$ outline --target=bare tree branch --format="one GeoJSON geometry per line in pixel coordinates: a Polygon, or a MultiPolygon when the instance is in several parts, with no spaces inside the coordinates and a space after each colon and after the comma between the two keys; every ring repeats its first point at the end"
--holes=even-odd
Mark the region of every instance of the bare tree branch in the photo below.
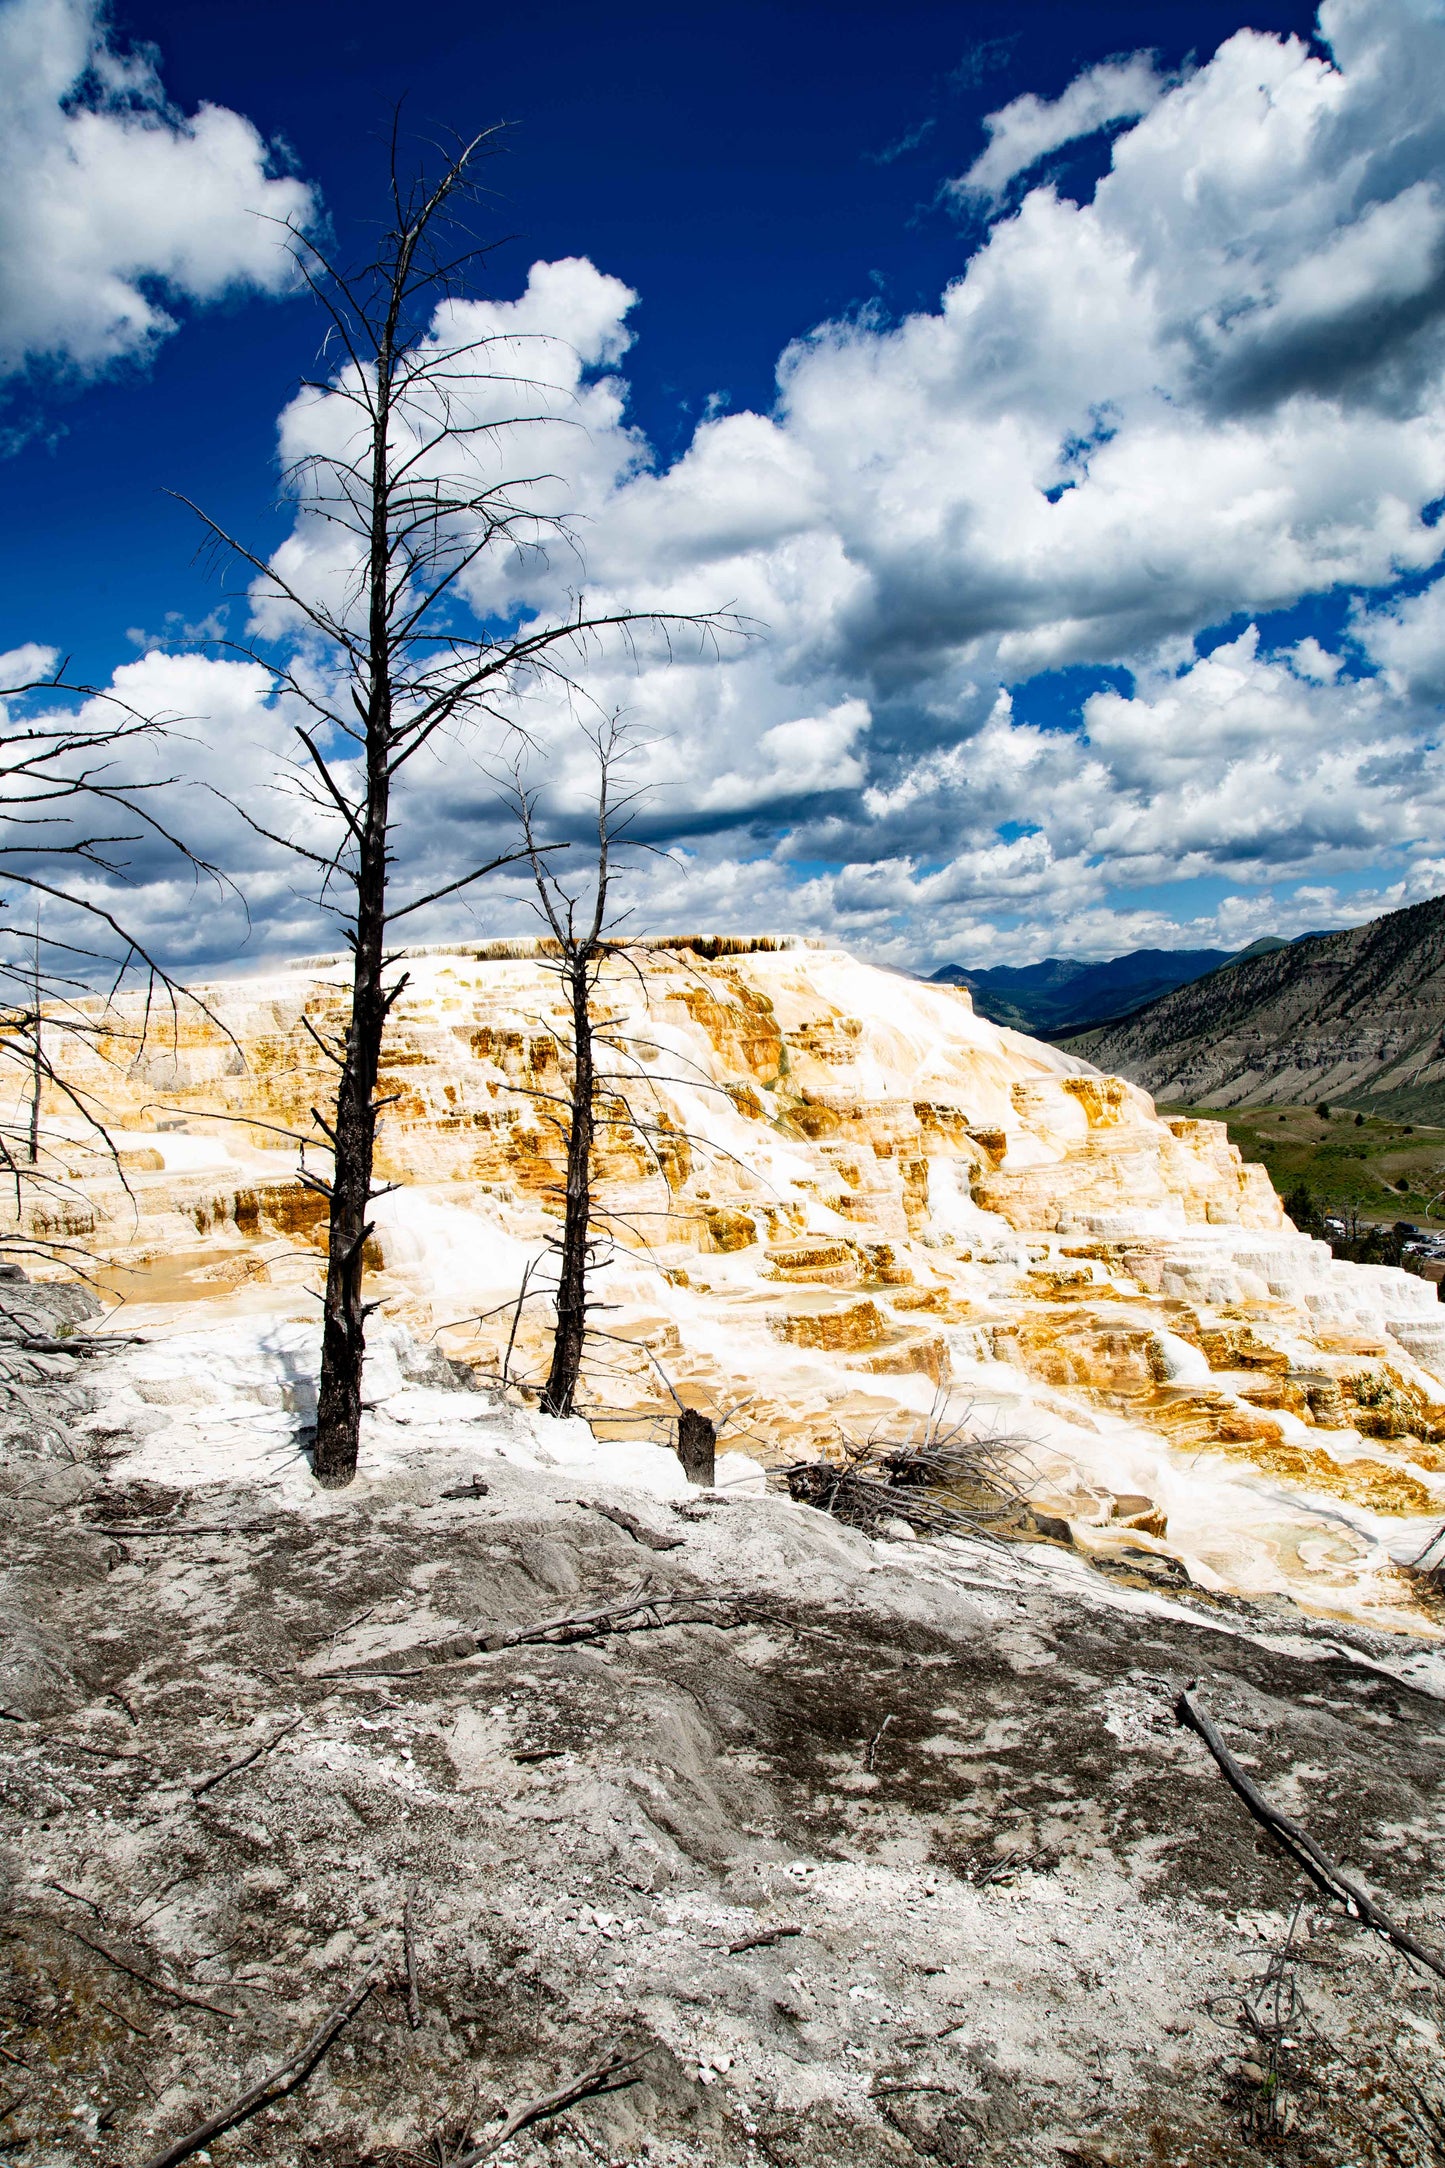
{"type": "MultiPolygon", "coordinates": [[[[395,902],[399,783],[412,761],[454,737],[488,733],[487,753],[522,735],[517,702],[539,686],[573,699],[587,663],[612,641],[637,658],[643,640],[670,648],[684,633],[705,643],[740,625],[730,617],[588,608],[580,593],[560,616],[460,632],[457,621],[467,580],[488,558],[577,548],[566,515],[542,508],[545,463],[509,455],[527,430],[581,422],[561,410],[568,395],[510,365],[525,349],[513,334],[452,335],[441,306],[462,296],[485,253],[463,223],[479,162],[499,148],[499,131],[487,128],[456,147],[431,169],[407,179],[393,138],[385,229],[369,262],[345,266],[324,236],[285,226],[303,279],[325,314],[335,367],[308,386],[341,420],[340,440],[293,463],[285,476],[302,531],[313,520],[340,554],[340,574],[324,594],[193,505],[210,541],[249,573],[253,602],[283,615],[293,659],[237,645],[232,650],[266,667],[274,693],[305,710],[296,733],[302,752],[285,780],[307,813],[294,834],[248,805],[240,809],[253,830],[306,865],[316,907],[338,917],[353,960],[347,1023],[334,1048],[306,1026],[337,1070],[335,1098],[314,1116],[332,1160],[331,1180],[306,1179],[329,1198],[329,1242],[314,1469],[324,1485],[348,1483],[357,1464],[365,1335],[364,1252],[370,1225],[383,1038],[405,980],[389,979],[388,930],[510,865],[526,862],[536,882],[560,845],[524,829],[522,844],[395,902]]],[[[578,984],[586,995],[604,948],[610,840],[627,816],[604,792],[597,825],[600,879],[578,984]]]]}

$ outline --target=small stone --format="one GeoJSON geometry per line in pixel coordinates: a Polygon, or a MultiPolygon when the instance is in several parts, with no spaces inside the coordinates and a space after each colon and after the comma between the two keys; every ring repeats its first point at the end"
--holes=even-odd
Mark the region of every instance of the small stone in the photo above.
{"type": "Polygon", "coordinates": [[[1046,1539],[1072,1546],[1072,1536],[1069,1522],[1064,1518],[1034,1511],[1032,1517],[1036,1531],[1046,1539]]]}

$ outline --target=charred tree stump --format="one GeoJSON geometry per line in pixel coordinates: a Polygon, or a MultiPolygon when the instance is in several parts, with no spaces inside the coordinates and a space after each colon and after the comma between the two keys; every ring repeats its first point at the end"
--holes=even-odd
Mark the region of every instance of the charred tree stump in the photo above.
{"type": "Polygon", "coordinates": [[[715,1460],[717,1436],[717,1426],[711,1418],[700,1410],[685,1408],[679,1414],[677,1425],[677,1451],[688,1482],[711,1488],[715,1480],[715,1460]]]}

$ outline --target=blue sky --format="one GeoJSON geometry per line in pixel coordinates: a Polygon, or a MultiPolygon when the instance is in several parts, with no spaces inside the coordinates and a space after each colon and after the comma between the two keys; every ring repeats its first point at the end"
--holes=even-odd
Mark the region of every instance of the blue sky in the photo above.
{"type": "MultiPolygon", "coordinates": [[[[292,532],[295,508],[275,505],[277,422],[317,340],[256,211],[317,205],[345,239],[373,213],[390,102],[419,129],[514,123],[495,185],[491,302],[572,345],[593,443],[572,483],[597,589],[627,602],[751,606],[768,637],[716,669],[601,686],[666,738],[656,832],[675,849],[638,898],[650,920],[829,932],[878,957],[920,965],[1221,943],[1356,919],[1445,886],[1437,732],[1445,638],[1434,582],[1445,475],[1440,265],[1445,262],[1445,23],[1433,0],[1336,0],[1325,8],[1049,6],[554,7],[543,17],[418,1],[399,40],[386,10],[251,0],[94,11],[87,0],[0,0],[9,214],[0,211],[0,303],[10,302],[0,650],[37,645],[195,718],[194,782],[264,788],[289,720],[203,643],[222,594],[172,486],[272,550],[292,532]],[[88,54],[104,83],[87,149],[75,150],[75,86],[88,54]],[[27,190],[68,222],[49,255],[22,218],[27,190]],[[129,328],[95,299],[112,278],[139,299],[129,328]],[[138,138],[167,149],[170,166],[141,170],[138,138]]],[[[209,832],[252,896],[257,954],[316,943],[279,870],[209,832]]],[[[146,923],[179,960],[220,961],[241,939],[223,911],[202,926],[138,863],[146,923]]],[[[417,804],[417,832],[441,858],[490,817],[472,758],[417,804]]],[[[549,773],[562,802],[582,781],[560,737],[549,773]]],[[[545,609],[558,597],[514,577],[506,606],[545,609]]]]}
{"type": "MultiPolygon", "coordinates": [[[[208,102],[236,108],[319,185],[338,231],[354,236],[375,213],[382,133],[399,96],[419,131],[511,122],[509,146],[487,175],[495,191],[495,290],[514,297],[534,259],[586,255],[641,295],[628,374],[632,414],[664,458],[682,451],[710,395],[765,410],[783,347],[817,323],[879,303],[895,314],[930,306],[964,264],[977,221],[936,199],[982,145],[982,116],[1022,90],[1055,96],[1087,64],[1121,50],[1152,46],[1168,64],[1212,47],[1242,19],[1233,7],[741,5],[719,19],[687,7],[562,5],[548,11],[544,52],[530,11],[421,1],[398,58],[392,9],[322,0],[188,0],[186,5],[115,8],[116,42],[154,46],[167,96],[185,114],[208,102]]],[[[216,584],[193,560],[190,518],[160,494],[175,487],[278,541],[289,522],[273,512],[276,411],[310,355],[309,320],[298,305],[266,306],[248,295],[200,312],[142,368],[121,367],[109,381],[16,393],[0,426],[37,432],[4,474],[8,507],[0,647],[35,638],[59,642],[92,677],[108,673],[131,628],[161,628],[169,610],[195,622],[213,605],[216,584]]],[[[1309,8],[1252,9],[1250,22],[1310,34],[1309,8]]],[[[1077,167],[1100,155],[1098,141],[1074,148],[1077,167]]]]}

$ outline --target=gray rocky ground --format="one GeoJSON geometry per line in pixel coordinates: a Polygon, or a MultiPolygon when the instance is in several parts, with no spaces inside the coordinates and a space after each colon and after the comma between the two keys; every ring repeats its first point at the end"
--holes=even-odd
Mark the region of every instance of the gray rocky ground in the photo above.
{"type": "Polygon", "coordinates": [[[377,1964],[374,1988],[302,2085],[204,2149],[216,2163],[442,2164],[485,2140],[500,2113],[623,2051],[630,2082],[522,2130],[495,2158],[570,2163],[1192,2162],[1441,2162],[1440,1986],[1316,1895],[1248,1816],[1172,1703],[1193,1678],[1256,1779],[1427,1937],[1442,1940],[1445,1688],[1429,1645],[1101,1578],[1060,1547],[876,1541],[778,1496],[664,1501],[509,1453],[533,1419],[500,1405],[456,1445],[329,1495],[267,1480],[164,1485],[127,1471],[136,1437],[106,1411],[106,1353],[63,1353],[85,1298],[10,1285],[0,1290],[10,1412],[0,1473],[5,1559],[0,1605],[5,1850],[0,1878],[0,2149],[19,2163],[141,2163],[284,2061],[377,1964]],[[642,1581],[659,1606],[634,1633],[466,1651],[483,1639],[628,1597],[642,1581]],[[403,1919],[410,1912],[418,2025],[409,2023],[403,1919]]]}

